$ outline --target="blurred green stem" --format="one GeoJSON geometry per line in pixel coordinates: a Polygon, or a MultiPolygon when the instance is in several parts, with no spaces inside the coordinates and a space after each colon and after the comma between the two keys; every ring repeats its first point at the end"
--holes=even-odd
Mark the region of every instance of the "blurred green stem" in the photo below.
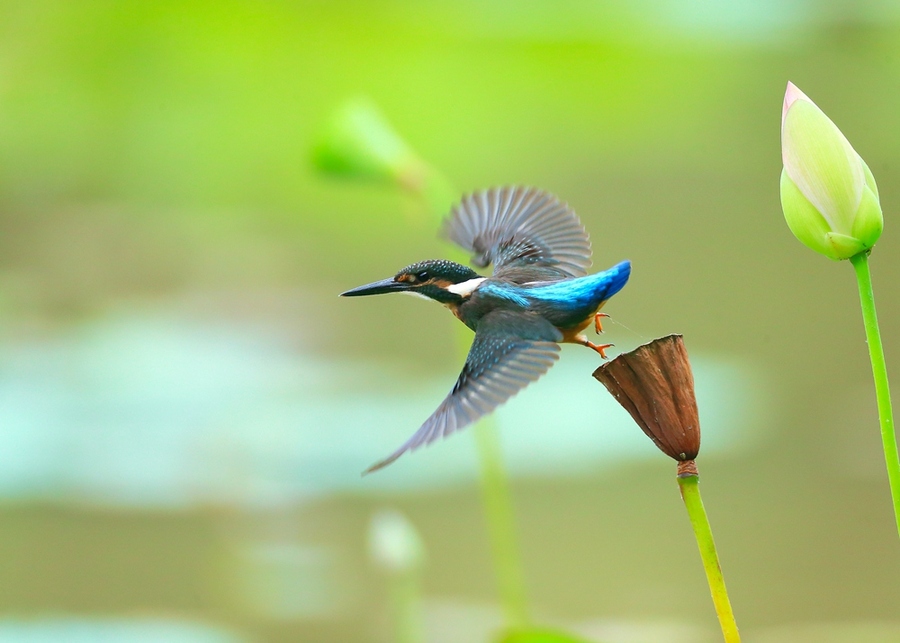
{"type": "Polygon", "coordinates": [[[390,580],[390,587],[391,601],[394,611],[395,639],[396,643],[424,643],[424,629],[421,620],[420,590],[418,576],[415,572],[411,573],[407,572],[396,576],[390,580]]]}
{"type": "MultiPolygon", "coordinates": [[[[419,200],[439,224],[460,195],[443,175],[419,156],[396,132],[374,103],[366,99],[350,100],[337,110],[313,149],[313,161],[321,171],[334,175],[389,182],[419,200]]],[[[523,577],[515,534],[511,497],[495,423],[487,418],[475,427],[476,441],[480,461],[483,502],[501,598],[510,626],[519,627],[528,623],[523,577]]],[[[459,334],[459,345],[465,355],[471,340],[467,331],[459,334]]],[[[467,258],[458,249],[453,257],[463,264],[467,258]]]]}
{"type": "Polygon", "coordinates": [[[482,495],[501,600],[508,624],[512,627],[525,627],[529,624],[524,580],[515,533],[514,517],[508,480],[503,462],[498,430],[492,416],[477,423],[474,430],[481,468],[482,495]]]}
{"type": "MultiPolygon", "coordinates": [[[[407,164],[407,165],[399,170],[397,177],[398,183],[409,192],[415,194],[437,220],[440,224],[460,195],[443,175],[422,161],[407,164]]],[[[466,263],[466,258],[461,252],[458,258],[461,263],[466,263]]]]}
{"type": "Polygon", "coordinates": [[[898,533],[900,535],[900,460],[894,426],[891,400],[886,366],[876,311],[871,277],[868,265],[868,251],[858,254],[850,259],[855,271],[858,283],[861,306],[873,373],[883,446],[898,533]]]}
{"type": "MultiPolygon", "coordinates": [[[[481,476],[482,498],[500,599],[509,627],[524,627],[530,624],[527,605],[524,577],[515,529],[515,521],[508,475],[504,464],[497,425],[493,417],[486,417],[476,424],[474,431],[481,476]]],[[[418,191],[420,197],[437,217],[444,217],[453,205],[459,194],[440,173],[433,170],[425,174],[425,180],[419,184],[418,191]]],[[[471,331],[458,325],[457,342],[464,358],[471,343],[471,331]]],[[[468,258],[457,249],[450,253],[450,258],[465,264],[468,258]]]]}
{"type": "Polygon", "coordinates": [[[740,638],[723,577],[712,532],[699,490],[699,477],[695,467],[693,473],[679,474],[677,478],[683,500],[693,528],[710,589],[714,605],[726,643],[740,643],[740,638]]]}
{"type": "MultiPolygon", "coordinates": [[[[509,628],[526,628],[530,623],[527,605],[524,576],[516,535],[514,513],[508,476],[503,459],[498,427],[493,415],[483,419],[474,426],[474,434],[480,469],[482,500],[500,599],[509,628]]],[[[471,334],[469,330],[458,325],[458,346],[463,355],[467,355],[471,334]]]]}

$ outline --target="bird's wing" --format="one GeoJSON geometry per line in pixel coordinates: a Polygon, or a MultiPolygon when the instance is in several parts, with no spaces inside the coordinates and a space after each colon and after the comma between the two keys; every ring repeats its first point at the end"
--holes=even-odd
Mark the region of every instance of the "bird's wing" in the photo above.
{"type": "Polygon", "coordinates": [[[523,388],[543,375],[558,358],[559,346],[556,342],[562,339],[561,332],[543,318],[530,314],[519,314],[506,311],[497,311],[488,314],[479,322],[474,340],[459,378],[448,396],[412,437],[391,455],[371,466],[365,473],[381,469],[394,461],[404,453],[435,441],[471,424],[505,402],[523,388]]]}
{"type": "Polygon", "coordinates": [[[560,272],[560,278],[584,276],[591,263],[591,247],[587,233],[574,211],[551,194],[531,187],[504,187],[488,189],[466,196],[453,210],[444,225],[443,235],[473,254],[473,263],[482,268],[494,263],[494,275],[499,276],[504,270],[532,266],[552,268],[560,272]]]}

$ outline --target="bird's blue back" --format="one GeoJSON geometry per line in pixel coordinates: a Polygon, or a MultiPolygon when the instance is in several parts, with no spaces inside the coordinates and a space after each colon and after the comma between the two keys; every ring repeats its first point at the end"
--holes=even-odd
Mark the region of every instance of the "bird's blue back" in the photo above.
{"type": "Polygon", "coordinates": [[[492,280],[485,282],[479,290],[481,294],[506,300],[514,307],[532,310],[538,313],[559,328],[563,328],[577,325],[594,312],[601,303],[614,295],[624,287],[630,275],[630,261],[624,261],[603,272],[585,276],[548,282],[540,282],[518,285],[492,280]]]}
{"type": "Polygon", "coordinates": [[[594,274],[576,278],[557,281],[525,289],[527,298],[543,301],[550,301],[574,308],[596,305],[616,294],[626,283],[630,275],[630,261],[624,261],[607,270],[594,274]]]}

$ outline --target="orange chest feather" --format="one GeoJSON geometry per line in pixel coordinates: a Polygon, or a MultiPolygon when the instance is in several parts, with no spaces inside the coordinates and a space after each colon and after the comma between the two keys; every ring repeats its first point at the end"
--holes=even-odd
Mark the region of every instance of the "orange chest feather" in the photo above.
{"type": "Polygon", "coordinates": [[[582,323],[575,327],[564,329],[559,329],[563,335],[562,343],[583,343],[575,338],[585,329],[590,325],[594,317],[590,317],[582,323]]]}

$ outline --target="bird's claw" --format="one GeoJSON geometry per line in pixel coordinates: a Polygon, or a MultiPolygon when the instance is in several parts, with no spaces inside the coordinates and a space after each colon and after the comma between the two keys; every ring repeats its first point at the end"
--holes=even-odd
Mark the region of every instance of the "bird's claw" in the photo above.
{"type": "Polygon", "coordinates": [[[599,334],[603,333],[603,330],[601,322],[601,318],[610,318],[609,314],[601,312],[597,312],[594,317],[594,324],[596,333],[599,334]]]}
{"type": "Polygon", "coordinates": [[[603,359],[608,359],[605,350],[614,346],[615,345],[611,343],[603,344],[595,344],[589,341],[585,345],[598,352],[603,359]]]}

